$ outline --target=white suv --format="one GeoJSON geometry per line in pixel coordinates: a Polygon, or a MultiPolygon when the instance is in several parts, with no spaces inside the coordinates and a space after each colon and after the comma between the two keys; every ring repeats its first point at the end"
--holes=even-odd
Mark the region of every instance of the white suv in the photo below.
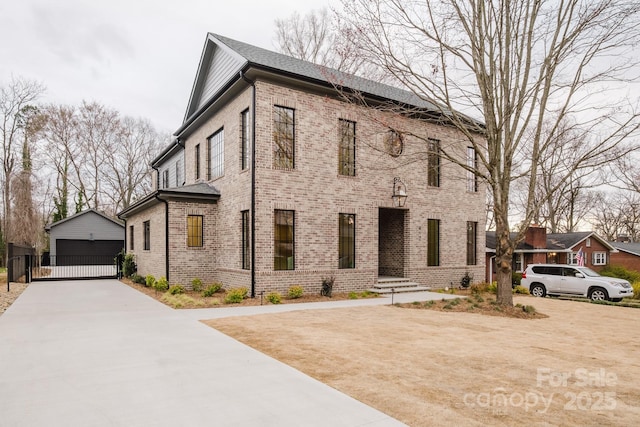
{"type": "Polygon", "coordinates": [[[543,297],[547,295],[566,295],[587,297],[593,300],[610,300],[618,303],[625,297],[633,297],[633,288],[627,280],[602,276],[596,272],[586,267],[555,264],[534,264],[528,266],[522,275],[521,285],[529,290],[531,294],[537,297],[543,297]]]}

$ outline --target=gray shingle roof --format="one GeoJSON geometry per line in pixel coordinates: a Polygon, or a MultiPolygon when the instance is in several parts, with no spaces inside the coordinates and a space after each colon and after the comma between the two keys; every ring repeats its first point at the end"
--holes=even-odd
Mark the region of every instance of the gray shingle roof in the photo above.
{"type": "Polygon", "coordinates": [[[609,242],[610,244],[620,251],[626,252],[637,256],[640,256],[640,243],[629,243],[613,242],[609,242]]]}
{"type": "Polygon", "coordinates": [[[311,79],[352,89],[367,94],[434,111],[442,111],[433,102],[419,97],[414,93],[326,67],[278,53],[219,35],[210,33],[210,35],[246,59],[249,63],[279,71],[311,79]]]}

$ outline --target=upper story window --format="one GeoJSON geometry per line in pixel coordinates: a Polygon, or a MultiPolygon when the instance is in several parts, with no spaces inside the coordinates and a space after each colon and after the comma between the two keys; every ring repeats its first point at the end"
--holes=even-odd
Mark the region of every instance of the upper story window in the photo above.
{"type": "Polygon", "coordinates": [[[251,151],[250,153],[251,147],[250,135],[251,129],[249,109],[245,109],[241,114],[240,122],[241,134],[241,169],[244,170],[248,169],[250,167],[251,151]]]}
{"type": "Polygon", "coordinates": [[[166,169],[162,172],[162,188],[168,188],[169,186],[169,171],[170,170],[166,169]]]}
{"type": "Polygon", "coordinates": [[[435,187],[440,187],[440,141],[435,139],[428,139],[428,157],[427,176],[427,180],[428,186],[435,187]]]}
{"type": "Polygon", "coordinates": [[[224,175],[224,129],[221,129],[208,138],[209,150],[209,163],[208,180],[214,180],[224,175]]]}
{"type": "Polygon", "coordinates": [[[477,155],[476,150],[472,147],[467,147],[467,166],[472,170],[467,170],[467,192],[478,192],[478,177],[473,171],[477,170],[477,155]]]}
{"type": "Polygon", "coordinates": [[[201,176],[200,149],[200,144],[195,145],[195,180],[199,180],[201,176]]]}
{"type": "Polygon", "coordinates": [[[177,187],[181,185],[181,175],[180,160],[177,160],[175,166],[175,186],[177,187]]]}
{"type": "Polygon", "coordinates": [[[339,140],[338,167],[340,175],[351,176],[355,176],[355,155],[356,143],[355,128],[356,122],[340,119],[339,122],[339,140]]]}
{"type": "Polygon", "coordinates": [[[295,166],[294,158],[295,154],[295,110],[290,108],[278,106],[274,106],[273,141],[273,168],[293,169],[295,166]]]}

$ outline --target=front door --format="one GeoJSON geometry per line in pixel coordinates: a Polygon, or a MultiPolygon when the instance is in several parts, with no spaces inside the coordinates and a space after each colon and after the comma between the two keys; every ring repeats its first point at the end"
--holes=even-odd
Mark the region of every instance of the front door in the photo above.
{"type": "Polygon", "coordinates": [[[379,276],[401,277],[405,277],[405,228],[406,210],[400,209],[379,208],[379,241],[378,250],[379,254],[378,261],[378,272],[379,276]]]}

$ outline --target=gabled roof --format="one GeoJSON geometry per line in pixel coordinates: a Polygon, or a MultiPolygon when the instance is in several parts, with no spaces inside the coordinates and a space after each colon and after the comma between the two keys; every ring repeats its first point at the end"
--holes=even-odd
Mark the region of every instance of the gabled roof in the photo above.
{"type": "MultiPolygon", "coordinates": [[[[208,32],[182,126],[174,134],[180,136],[213,102],[219,98],[237,82],[241,80],[249,70],[255,70],[333,89],[337,86],[358,92],[370,98],[385,101],[390,101],[415,107],[425,112],[432,112],[439,116],[446,108],[437,106],[431,101],[408,91],[285,55],[212,33],[208,32]]],[[[467,119],[471,122],[479,124],[471,119],[467,119]]]]}
{"type": "Polygon", "coordinates": [[[162,201],[173,200],[193,201],[205,203],[212,203],[217,201],[220,197],[220,192],[214,187],[206,183],[201,182],[180,187],[174,187],[165,189],[157,190],[149,194],[118,213],[117,216],[125,219],[133,214],[144,210],[162,201]]]}
{"type": "Polygon", "coordinates": [[[92,213],[96,214],[105,219],[112,222],[120,227],[124,227],[123,223],[117,219],[112,218],[99,211],[95,209],[91,208],[78,213],[53,223],[49,224],[44,227],[47,232],[52,228],[64,223],[74,220],[74,219],[87,214],[92,213]]]}
{"type": "MultiPolygon", "coordinates": [[[[538,252],[569,252],[576,248],[580,243],[584,242],[588,238],[593,238],[601,242],[605,247],[611,251],[615,251],[616,248],[593,232],[589,231],[587,232],[553,233],[546,236],[546,248],[542,249],[534,249],[538,252]]],[[[486,246],[489,251],[495,251],[496,245],[496,233],[489,230],[486,234],[486,246]]],[[[523,241],[516,248],[516,252],[534,252],[533,247],[523,241]]],[[[517,233],[510,233],[510,238],[515,240],[517,233]]]]}
{"type": "Polygon", "coordinates": [[[610,242],[610,244],[618,250],[624,252],[640,257],[640,243],[630,243],[614,242],[610,242]]]}

